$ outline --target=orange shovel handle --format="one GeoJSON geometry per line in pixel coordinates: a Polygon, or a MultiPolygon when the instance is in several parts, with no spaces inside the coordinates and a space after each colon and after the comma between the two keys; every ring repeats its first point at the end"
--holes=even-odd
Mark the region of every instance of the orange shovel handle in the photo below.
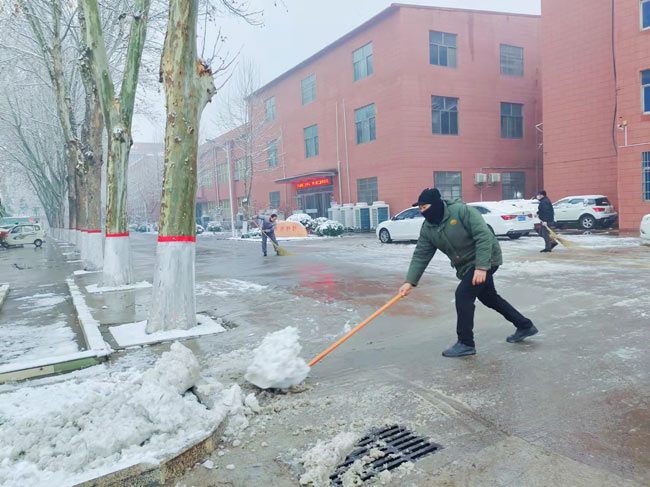
{"type": "Polygon", "coordinates": [[[366,319],[356,327],[341,338],[327,349],[314,358],[308,365],[311,367],[317,363],[351,337],[382,313],[393,305],[405,296],[400,293],[366,319]]]}

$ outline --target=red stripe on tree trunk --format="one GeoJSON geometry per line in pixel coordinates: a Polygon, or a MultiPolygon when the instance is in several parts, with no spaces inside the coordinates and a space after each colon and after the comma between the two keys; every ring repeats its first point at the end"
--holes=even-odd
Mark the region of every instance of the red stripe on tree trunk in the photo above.
{"type": "Polygon", "coordinates": [[[87,233],[100,233],[103,231],[101,230],[86,230],[87,233]]]}
{"type": "Polygon", "coordinates": [[[107,238],[116,237],[129,237],[129,233],[125,233],[109,234],[107,232],[106,236],[107,238]]]}
{"type": "Polygon", "coordinates": [[[158,242],[196,242],[196,237],[188,236],[159,236],[158,238],[158,242]]]}

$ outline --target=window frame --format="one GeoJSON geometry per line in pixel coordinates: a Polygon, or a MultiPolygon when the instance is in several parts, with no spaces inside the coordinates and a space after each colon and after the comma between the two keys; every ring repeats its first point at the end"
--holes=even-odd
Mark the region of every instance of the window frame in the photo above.
{"type": "Polygon", "coordinates": [[[269,208],[279,210],[279,207],[281,203],[281,192],[279,191],[272,191],[274,192],[269,192],[269,208]],[[274,198],[272,198],[272,195],[276,195],[277,193],[277,205],[274,205],[274,198]]]}
{"type": "Polygon", "coordinates": [[[458,34],[433,30],[429,30],[429,64],[435,66],[446,67],[454,69],[458,68],[458,34]],[[440,51],[441,47],[445,49],[446,64],[441,64],[440,59],[440,51]],[[432,34],[441,34],[441,44],[432,40],[432,34]],[[432,55],[434,45],[437,49],[437,62],[432,62],[433,57],[432,55]],[[446,44],[446,35],[454,39],[454,45],[446,44]],[[453,49],[453,66],[449,62],[450,57],[449,54],[449,49],[453,49]]]}
{"type": "Polygon", "coordinates": [[[352,52],[353,68],[353,76],[354,82],[356,82],[366,78],[374,74],[374,68],[373,45],[372,41],[352,52]],[[359,69],[359,77],[357,77],[357,64],[363,67],[363,71],[365,75],[359,69]],[[361,53],[361,58],[355,62],[355,56],[357,53],[361,53]],[[370,53],[365,52],[369,46],[370,53]]]}
{"type": "Polygon", "coordinates": [[[357,145],[368,143],[376,140],[376,111],[375,104],[374,103],[355,109],[355,124],[357,145]],[[373,116],[369,116],[371,110],[373,116]],[[365,141],[365,135],[369,136],[365,141]],[[364,116],[365,118],[360,119],[360,116],[364,116]]]}
{"type": "MultiPolygon", "coordinates": [[[[501,138],[504,139],[516,139],[524,140],[524,103],[506,102],[500,102],[501,138]],[[509,126],[505,127],[506,131],[506,135],[504,135],[504,117],[507,117],[509,119],[520,119],[521,128],[520,129],[520,136],[514,135],[508,135],[507,133],[509,126]],[[516,106],[521,107],[521,115],[519,116],[512,114],[512,108],[516,106]],[[504,116],[504,105],[509,105],[510,110],[510,114],[504,116]]],[[[512,126],[513,130],[517,127],[512,126]]]]}
{"type": "Polygon", "coordinates": [[[306,159],[319,156],[319,143],[318,124],[314,124],[303,129],[304,134],[305,152],[305,157],[306,159]],[[308,130],[313,129],[315,128],[315,135],[308,136],[308,130]],[[312,151],[310,151],[310,141],[312,141],[311,147],[312,151]]]}
{"type": "Polygon", "coordinates": [[[434,171],[434,187],[438,189],[445,200],[462,199],[462,171],[434,171]],[[437,178],[446,178],[450,176],[458,177],[459,180],[457,184],[446,182],[439,182],[437,178]],[[453,190],[456,186],[458,190],[453,190]]]}
{"type": "Polygon", "coordinates": [[[227,184],[228,182],[228,164],[226,163],[216,164],[216,174],[217,184],[227,184]]]}
{"type": "Polygon", "coordinates": [[[650,202],[650,151],[641,152],[641,197],[644,202],[650,202]]]}
{"type": "MultiPolygon", "coordinates": [[[[500,43],[500,74],[504,76],[519,77],[524,77],[525,71],[525,56],[523,47],[500,43]],[[510,48],[520,50],[521,54],[521,71],[511,72],[504,72],[508,69],[504,64],[504,48],[510,48]]],[[[517,58],[513,57],[511,53],[505,53],[505,60],[512,62],[520,60],[517,58]]]]}
{"type": "Polygon", "coordinates": [[[517,199],[525,199],[526,191],[526,171],[504,171],[502,174],[502,200],[517,199]],[[521,175],[521,181],[520,181],[523,185],[522,197],[518,198],[510,193],[507,197],[506,192],[506,188],[513,189],[515,186],[510,178],[513,177],[510,175],[521,175]],[[506,177],[508,178],[508,182],[506,182],[506,177]]]}
{"type": "Polygon", "coordinates": [[[451,97],[436,95],[431,95],[431,106],[432,128],[432,134],[437,135],[444,135],[459,136],[459,97],[451,97]],[[434,111],[440,112],[439,121],[440,131],[436,132],[434,111]],[[434,109],[434,99],[442,99],[442,109],[434,109]],[[449,114],[447,122],[448,128],[448,132],[444,132],[444,119],[443,114],[445,113],[449,114]],[[452,130],[454,126],[452,122],[454,118],[451,114],[455,114],[455,132],[452,130]],[[449,102],[451,108],[447,108],[447,104],[449,100],[454,100],[453,102],[449,102]]]}
{"type": "Polygon", "coordinates": [[[275,102],[275,96],[271,96],[265,100],[265,121],[270,122],[270,121],[274,121],[276,119],[275,102]],[[273,117],[269,117],[269,113],[271,113],[273,117]]]}
{"type": "Polygon", "coordinates": [[[650,115],[650,69],[640,71],[641,77],[641,91],[642,113],[645,115],[650,115]],[[643,77],[647,77],[645,81],[643,77]],[[646,107],[648,109],[646,112],[646,107]]]}
{"type": "Polygon", "coordinates": [[[362,202],[364,201],[371,205],[376,201],[378,201],[378,179],[375,175],[375,177],[361,178],[357,178],[357,201],[362,202]],[[368,199],[367,194],[373,195],[375,197],[368,199]],[[364,199],[360,198],[362,193],[364,195],[364,199]],[[373,189],[372,184],[375,184],[373,189]]]}
{"type": "Polygon", "coordinates": [[[248,164],[247,157],[242,157],[244,158],[237,159],[234,164],[234,168],[233,181],[239,181],[249,176],[252,169],[248,164]],[[243,165],[243,175],[242,172],[242,163],[243,165]]]}
{"type": "Polygon", "coordinates": [[[647,7],[650,17],[650,0],[640,0],[640,27],[641,31],[645,31],[650,30],[650,18],[648,25],[644,26],[644,9],[647,7]]]}
{"type": "Polygon", "coordinates": [[[274,139],[267,144],[267,160],[269,168],[274,168],[278,166],[278,139],[274,139]]]}
{"type": "Polygon", "coordinates": [[[316,100],[316,76],[314,72],[301,80],[301,100],[303,106],[310,104],[316,100]]]}

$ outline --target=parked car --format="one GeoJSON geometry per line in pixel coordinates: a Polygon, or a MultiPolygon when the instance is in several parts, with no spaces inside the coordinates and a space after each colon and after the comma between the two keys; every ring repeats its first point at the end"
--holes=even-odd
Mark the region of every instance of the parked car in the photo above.
{"type": "Polygon", "coordinates": [[[542,222],[538,219],[539,201],[536,197],[532,199],[522,199],[502,200],[501,203],[508,205],[512,205],[522,209],[532,215],[533,224],[536,226],[542,222]]]}
{"type": "Polygon", "coordinates": [[[554,203],[555,217],[556,224],[560,227],[566,225],[577,225],[579,229],[588,230],[592,230],[598,228],[610,228],[616,221],[618,216],[613,207],[606,196],[600,195],[582,195],[580,196],[570,196],[562,199],[554,203]]]}
{"type": "Polygon", "coordinates": [[[648,214],[643,217],[640,227],[640,236],[642,240],[642,243],[646,245],[650,245],[650,214],[648,214]]]}
{"type": "Polygon", "coordinates": [[[21,224],[12,227],[7,233],[3,233],[2,239],[0,242],[4,248],[8,248],[12,246],[16,246],[30,244],[40,247],[46,239],[41,224],[33,224],[29,225],[21,224]]]}
{"type": "Polygon", "coordinates": [[[206,231],[212,232],[213,233],[222,231],[222,227],[220,222],[214,221],[210,221],[207,225],[206,231]]]}
{"type": "Polygon", "coordinates": [[[204,231],[204,227],[201,225],[197,224],[196,227],[196,234],[202,234],[204,231]]]}
{"type": "Polygon", "coordinates": [[[377,237],[383,243],[389,243],[393,241],[409,241],[418,239],[424,219],[417,206],[404,210],[390,219],[379,224],[376,230],[377,237]]]}
{"type": "Polygon", "coordinates": [[[517,239],[522,236],[527,235],[534,230],[535,218],[532,212],[521,207],[510,203],[496,202],[473,202],[475,203],[467,203],[478,210],[482,215],[488,226],[493,233],[498,236],[506,236],[512,239],[517,239]]]}

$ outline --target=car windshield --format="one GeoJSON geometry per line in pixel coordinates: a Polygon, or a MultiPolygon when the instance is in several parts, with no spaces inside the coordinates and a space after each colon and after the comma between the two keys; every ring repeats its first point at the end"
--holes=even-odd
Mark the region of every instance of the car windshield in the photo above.
{"type": "Polygon", "coordinates": [[[596,198],[595,203],[598,206],[609,206],[610,204],[608,198],[596,198]]]}

